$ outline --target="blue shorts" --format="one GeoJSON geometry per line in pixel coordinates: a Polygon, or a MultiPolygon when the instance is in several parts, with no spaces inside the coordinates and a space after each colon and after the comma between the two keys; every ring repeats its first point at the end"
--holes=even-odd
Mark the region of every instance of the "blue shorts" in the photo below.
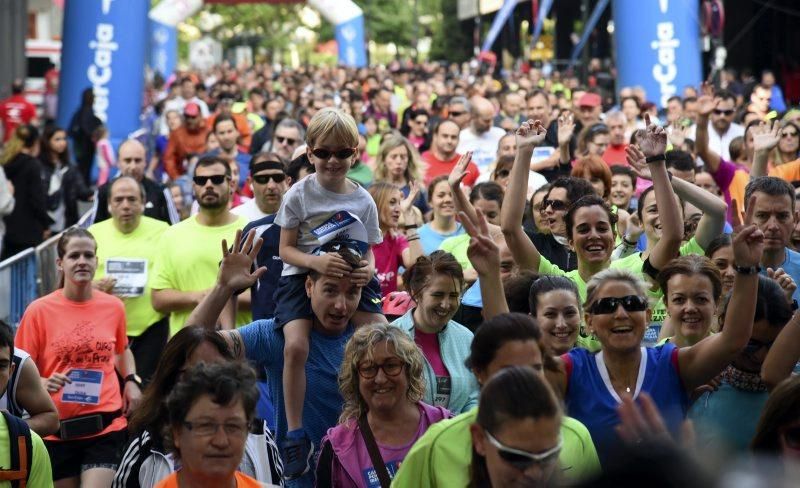
{"type": "MultiPolygon", "coordinates": [[[[275,309],[274,325],[276,329],[280,329],[288,322],[299,319],[313,319],[313,314],[310,298],[306,294],[305,285],[307,274],[297,274],[299,275],[281,276],[274,295],[275,309]]],[[[381,300],[381,288],[377,277],[373,277],[371,281],[362,290],[361,297],[357,310],[369,313],[383,314],[381,300]]]]}

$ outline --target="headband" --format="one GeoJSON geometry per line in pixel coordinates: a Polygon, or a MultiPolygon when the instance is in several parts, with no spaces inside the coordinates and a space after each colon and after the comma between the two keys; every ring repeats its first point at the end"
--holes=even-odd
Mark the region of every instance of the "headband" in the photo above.
{"type": "Polygon", "coordinates": [[[263,170],[279,170],[285,173],[285,166],[283,163],[275,161],[262,161],[251,165],[250,171],[252,175],[263,170]]]}

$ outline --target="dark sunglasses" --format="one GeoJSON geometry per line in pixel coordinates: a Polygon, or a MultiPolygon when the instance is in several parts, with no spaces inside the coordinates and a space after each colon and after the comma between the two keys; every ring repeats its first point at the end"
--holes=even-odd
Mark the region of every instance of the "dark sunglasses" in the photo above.
{"type": "Polygon", "coordinates": [[[750,339],[745,347],[743,352],[750,355],[754,354],[760,350],[764,348],[769,349],[773,345],[775,341],[766,342],[762,342],[754,339],[750,339]]]}
{"type": "Polygon", "coordinates": [[[563,211],[567,209],[568,205],[566,202],[558,200],[544,200],[541,205],[541,209],[544,210],[549,207],[552,207],[553,211],[563,211]]]}
{"type": "Polygon", "coordinates": [[[733,110],[726,110],[714,109],[713,112],[716,115],[721,115],[730,116],[734,114],[736,112],[733,110]]]}
{"type": "Polygon", "coordinates": [[[456,111],[452,111],[450,112],[449,113],[450,117],[458,117],[465,114],[467,112],[456,111]]]}
{"type": "Polygon", "coordinates": [[[503,461],[511,465],[520,471],[524,471],[533,465],[550,465],[558,461],[562,445],[561,438],[556,446],[546,451],[539,453],[532,453],[512,448],[502,444],[487,431],[485,431],[487,438],[492,445],[498,450],[498,454],[503,461]]]}
{"type": "Polygon", "coordinates": [[[504,178],[508,177],[510,173],[509,170],[504,169],[496,172],[496,177],[500,178],[504,178]]]}
{"type": "Polygon", "coordinates": [[[254,175],[253,180],[258,184],[263,185],[268,184],[271,180],[278,184],[283,182],[286,178],[286,175],[282,173],[274,173],[276,174],[254,175]]]}
{"type": "Polygon", "coordinates": [[[648,303],[645,298],[635,295],[629,295],[622,297],[608,297],[599,299],[593,303],[589,310],[592,313],[598,315],[611,314],[615,313],[620,304],[626,312],[641,312],[647,309],[648,303]]]}
{"type": "Polygon", "coordinates": [[[784,138],[796,137],[798,136],[798,132],[785,132],[781,134],[781,137],[784,138]]]}
{"type": "Polygon", "coordinates": [[[298,141],[297,139],[293,138],[277,136],[275,138],[278,143],[292,145],[296,144],[298,141]]]}
{"type": "Polygon", "coordinates": [[[225,175],[212,175],[210,176],[194,176],[193,179],[194,183],[199,186],[205,186],[209,180],[215,185],[220,185],[230,178],[225,175]]]}
{"type": "Polygon", "coordinates": [[[346,159],[354,155],[356,151],[356,148],[345,148],[334,151],[332,151],[322,148],[315,148],[310,152],[316,157],[323,160],[327,160],[331,158],[331,156],[335,156],[337,159],[342,160],[346,159]]]}

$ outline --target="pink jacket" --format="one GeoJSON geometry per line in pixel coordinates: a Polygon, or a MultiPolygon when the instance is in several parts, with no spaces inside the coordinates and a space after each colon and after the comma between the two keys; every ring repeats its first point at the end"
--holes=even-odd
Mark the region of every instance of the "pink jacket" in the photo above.
{"type": "MultiPolygon", "coordinates": [[[[365,442],[355,419],[351,419],[346,422],[328,430],[322,441],[323,454],[328,443],[332,447],[333,454],[329,470],[331,486],[353,488],[370,488],[379,484],[367,451],[365,442]]],[[[395,459],[388,459],[384,456],[390,476],[393,477],[399,467],[399,463],[419,437],[426,431],[429,426],[441,420],[452,417],[451,413],[443,407],[434,407],[422,402],[417,403],[421,411],[420,428],[418,434],[404,449],[391,449],[395,455],[395,459]],[[402,455],[401,459],[397,459],[398,455],[402,455]]],[[[317,486],[321,486],[320,474],[328,470],[326,466],[317,466],[317,486]]],[[[324,462],[324,453],[320,458],[320,463],[324,462]]]]}

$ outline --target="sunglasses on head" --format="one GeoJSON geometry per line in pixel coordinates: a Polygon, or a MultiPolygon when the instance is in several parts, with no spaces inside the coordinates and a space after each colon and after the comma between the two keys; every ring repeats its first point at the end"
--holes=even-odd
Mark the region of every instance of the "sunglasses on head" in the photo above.
{"type": "Polygon", "coordinates": [[[780,433],[786,445],[790,448],[796,450],[800,450],[800,425],[795,425],[780,429],[780,433]]]}
{"type": "Polygon", "coordinates": [[[607,314],[611,314],[617,311],[620,304],[626,312],[641,312],[647,309],[648,303],[645,298],[635,295],[629,295],[622,297],[608,297],[599,299],[593,303],[589,310],[592,313],[598,315],[607,314]]]}
{"type": "Polygon", "coordinates": [[[568,206],[566,202],[558,200],[544,200],[541,206],[542,210],[552,206],[553,211],[562,211],[567,210],[568,206]]]}
{"type": "Polygon", "coordinates": [[[286,175],[282,173],[277,173],[273,174],[255,175],[254,174],[253,179],[257,184],[263,185],[269,183],[271,179],[276,183],[282,183],[286,179],[286,175]]]}
{"type": "Polygon", "coordinates": [[[713,112],[716,115],[722,115],[729,116],[733,115],[735,111],[731,109],[730,110],[726,110],[714,109],[713,112]]]}
{"type": "Polygon", "coordinates": [[[766,342],[762,342],[754,339],[750,339],[745,347],[743,352],[750,355],[754,354],[760,350],[765,348],[768,349],[773,345],[775,341],[766,342]]]}
{"type": "Polygon", "coordinates": [[[292,145],[296,144],[298,141],[297,139],[288,137],[276,136],[275,138],[278,143],[292,145]]]}
{"type": "Polygon", "coordinates": [[[487,438],[492,445],[498,450],[498,454],[503,461],[513,466],[520,471],[524,471],[533,465],[549,465],[558,461],[559,455],[562,448],[562,441],[560,438],[557,445],[550,449],[540,453],[532,453],[516,449],[506,446],[501,443],[487,431],[485,431],[487,438]]]}
{"type": "Polygon", "coordinates": [[[205,186],[209,180],[215,185],[219,185],[226,181],[229,177],[225,175],[213,175],[209,176],[193,176],[193,182],[199,186],[205,186]]]}
{"type": "Polygon", "coordinates": [[[331,156],[335,156],[337,159],[342,160],[346,159],[354,155],[356,151],[356,148],[345,148],[334,151],[322,148],[315,148],[310,152],[316,157],[323,160],[327,160],[331,158],[331,156]]]}

